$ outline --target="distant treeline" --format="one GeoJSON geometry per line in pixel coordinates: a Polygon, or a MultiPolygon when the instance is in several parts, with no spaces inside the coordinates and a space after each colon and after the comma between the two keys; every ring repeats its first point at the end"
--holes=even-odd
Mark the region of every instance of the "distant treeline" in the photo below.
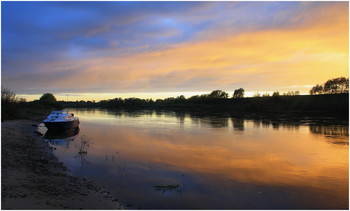
{"type": "Polygon", "coordinates": [[[342,77],[329,80],[322,85],[315,85],[310,91],[311,95],[301,96],[299,91],[291,91],[281,94],[277,91],[270,96],[268,93],[263,94],[255,93],[253,97],[248,98],[244,98],[245,89],[241,88],[235,90],[231,98],[227,92],[220,90],[215,90],[208,94],[198,95],[186,98],[182,95],[181,96],[154,100],[150,99],[128,98],[124,99],[118,98],[107,100],[103,100],[99,102],[90,101],[60,102],[66,107],[96,107],[116,109],[146,108],[157,109],[203,109],[215,109],[223,111],[240,112],[287,112],[291,111],[296,112],[322,112],[343,114],[347,114],[349,110],[349,79],[342,77]]]}
{"type": "Polygon", "coordinates": [[[129,98],[125,99],[118,98],[110,100],[105,100],[98,102],[87,101],[65,102],[60,102],[66,107],[96,107],[114,109],[130,109],[134,108],[139,109],[189,109],[212,110],[236,112],[316,112],[325,112],[331,114],[348,114],[349,106],[349,97],[346,93],[344,94],[307,95],[287,96],[257,97],[245,98],[213,98],[201,96],[199,97],[192,97],[187,99],[182,96],[174,98],[169,98],[162,100],[158,100],[154,101],[150,99],[129,98]]]}
{"type": "Polygon", "coordinates": [[[266,93],[261,96],[258,92],[252,97],[244,98],[244,88],[235,89],[231,98],[227,92],[220,90],[215,90],[208,94],[198,95],[186,98],[182,95],[181,96],[155,100],[151,99],[127,98],[126,99],[118,98],[96,102],[94,101],[57,101],[53,94],[49,93],[43,94],[40,99],[32,102],[26,102],[24,99],[16,97],[15,93],[8,89],[2,87],[2,118],[11,119],[21,117],[24,110],[43,109],[61,109],[65,107],[95,107],[115,109],[170,109],[211,110],[237,112],[316,112],[328,114],[348,114],[349,110],[349,79],[342,77],[329,80],[323,84],[314,86],[310,91],[310,95],[299,95],[299,91],[291,91],[281,94],[277,91],[270,95],[266,93]]]}

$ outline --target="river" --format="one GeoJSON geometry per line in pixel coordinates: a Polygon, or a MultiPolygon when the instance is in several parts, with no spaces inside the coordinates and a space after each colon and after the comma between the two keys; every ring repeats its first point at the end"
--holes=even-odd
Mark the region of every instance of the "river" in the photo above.
{"type": "Polygon", "coordinates": [[[54,153],[74,175],[90,179],[107,188],[129,209],[348,209],[349,169],[348,157],[349,137],[348,123],[330,120],[313,120],[289,121],[285,118],[280,120],[235,118],[228,115],[210,114],[195,114],[187,112],[179,112],[144,110],[138,111],[118,111],[99,109],[70,109],[80,120],[80,130],[71,132],[58,136],[47,134],[45,137],[55,149],[54,153]]]}

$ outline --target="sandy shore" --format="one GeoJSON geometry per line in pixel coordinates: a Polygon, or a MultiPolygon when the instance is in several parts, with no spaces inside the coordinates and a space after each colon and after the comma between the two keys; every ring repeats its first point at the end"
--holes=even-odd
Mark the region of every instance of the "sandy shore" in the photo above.
{"type": "Polygon", "coordinates": [[[123,209],[123,207],[109,192],[98,187],[93,181],[89,181],[83,178],[79,178],[72,176],[62,163],[53,155],[52,150],[49,146],[39,135],[35,133],[37,122],[26,120],[16,120],[1,122],[1,176],[2,180],[1,189],[1,208],[4,209],[123,209]]]}

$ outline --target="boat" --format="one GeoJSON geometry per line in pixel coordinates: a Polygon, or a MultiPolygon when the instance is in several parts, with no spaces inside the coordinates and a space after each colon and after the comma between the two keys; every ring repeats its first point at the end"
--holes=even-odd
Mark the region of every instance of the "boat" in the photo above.
{"type": "Polygon", "coordinates": [[[76,128],[79,127],[79,118],[74,116],[74,114],[67,111],[52,111],[50,115],[45,119],[43,121],[48,130],[64,130],[72,128],[76,128]]]}

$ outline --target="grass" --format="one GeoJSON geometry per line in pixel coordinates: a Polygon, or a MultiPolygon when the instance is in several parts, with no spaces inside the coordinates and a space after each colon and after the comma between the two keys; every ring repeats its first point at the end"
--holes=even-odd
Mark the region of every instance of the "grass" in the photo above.
{"type": "Polygon", "coordinates": [[[2,102],[1,111],[1,120],[3,121],[21,119],[27,119],[36,121],[40,121],[46,117],[52,110],[61,109],[61,107],[54,107],[50,105],[44,104],[38,101],[34,101],[32,102],[24,102],[16,103],[2,102]]]}
{"type": "Polygon", "coordinates": [[[179,188],[181,186],[178,184],[173,185],[175,184],[169,184],[171,185],[154,185],[154,188],[158,190],[171,190],[179,188]]]}

